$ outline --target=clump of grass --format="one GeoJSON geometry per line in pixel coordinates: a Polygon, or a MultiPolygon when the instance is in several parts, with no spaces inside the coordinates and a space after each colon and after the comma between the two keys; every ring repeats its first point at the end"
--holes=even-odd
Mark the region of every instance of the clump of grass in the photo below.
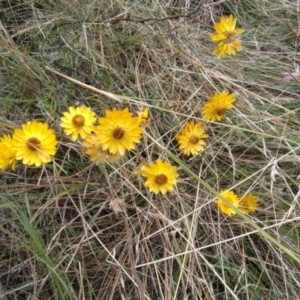
{"type": "Polygon", "coordinates": [[[136,299],[297,299],[299,294],[299,243],[298,164],[299,144],[298,98],[300,86],[296,78],[288,83],[281,80],[285,72],[294,74],[297,62],[299,40],[293,29],[298,27],[296,2],[274,3],[258,1],[230,1],[219,3],[207,0],[197,6],[188,1],[141,2],[137,1],[60,1],[53,2],[45,1],[33,2],[6,1],[2,3],[3,19],[0,32],[1,135],[10,134],[23,123],[35,119],[49,124],[59,136],[59,148],[52,163],[38,169],[19,165],[16,172],[4,171],[0,174],[1,236],[0,291],[3,299],[136,299]],[[98,166],[89,163],[79,143],[72,142],[60,129],[60,117],[69,106],[86,105],[101,116],[112,107],[134,111],[149,107],[152,120],[141,143],[135,151],[128,152],[122,164],[98,166]],[[235,107],[226,113],[221,122],[206,122],[206,131],[209,135],[205,151],[199,155],[187,158],[179,152],[175,137],[187,120],[203,121],[200,110],[215,91],[232,90],[236,97],[235,107]],[[143,160],[155,160],[159,157],[169,158],[178,169],[180,179],[175,191],[164,195],[152,195],[132,173],[143,160]],[[211,55],[214,46],[208,35],[221,14],[238,16],[239,26],[245,29],[242,38],[243,49],[235,56],[219,59],[211,55]],[[228,217],[219,212],[215,203],[217,191],[231,188],[239,194],[252,193],[260,198],[259,211],[247,218],[239,215],[228,217]]]}

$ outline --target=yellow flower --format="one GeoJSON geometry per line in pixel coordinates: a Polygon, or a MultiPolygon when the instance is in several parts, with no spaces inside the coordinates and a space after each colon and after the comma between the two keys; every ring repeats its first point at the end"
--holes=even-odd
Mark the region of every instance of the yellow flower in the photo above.
{"type": "MultiPolygon", "coordinates": [[[[219,193],[220,195],[235,207],[238,208],[239,204],[239,200],[237,195],[233,192],[228,190],[221,190],[219,193]]],[[[219,207],[220,211],[227,215],[237,214],[236,213],[228,204],[227,204],[220,198],[218,198],[217,201],[218,209],[219,207]]]]}
{"type": "Polygon", "coordinates": [[[15,129],[13,136],[13,150],[15,151],[16,159],[19,160],[23,160],[23,164],[34,165],[38,167],[43,163],[47,163],[51,161],[52,157],[56,152],[56,148],[57,142],[56,137],[52,129],[48,129],[48,124],[35,121],[22,124],[22,129],[15,129]]]}
{"type": "Polygon", "coordinates": [[[13,170],[15,170],[16,162],[15,152],[13,149],[13,141],[11,137],[7,135],[4,135],[0,140],[0,169],[3,170],[10,168],[13,170]]]}
{"type": "Polygon", "coordinates": [[[244,29],[240,28],[241,29],[235,29],[237,19],[231,15],[228,17],[222,16],[220,22],[213,24],[216,32],[209,34],[211,38],[217,45],[212,54],[217,54],[218,58],[223,57],[227,55],[235,55],[241,48],[241,44],[239,40],[236,40],[236,36],[244,32],[244,29]]]}
{"type": "Polygon", "coordinates": [[[192,121],[186,124],[179,134],[176,135],[176,140],[177,140],[179,144],[179,148],[181,152],[188,156],[191,155],[195,155],[197,154],[204,149],[202,145],[205,145],[205,141],[203,139],[208,137],[207,133],[206,135],[204,125],[200,122],[194,123],[196,122],[192,121]]]}
{"type": "Polygon", "coordinates": [[[149,188],[150,192],[157,194],[160,192],[165,195],[167,191],[173,191],[174,187],[178,180],[178,174],[175,166],[171,166],[168,162],[165,162],[159,159],[154,163],[153,163],[148,166],[144,166],[142,170],[142,176],[147,178],[146,183],[145,181],[145,186],[149,188]]]}
{"type": "Polygon", "coordinates": [[[258,207],[258,203],[259,201],[258,197],[255,196],[251,194],[246,194],[248,195],[242,196],[240,198],[239,209],[245,213],[247,213],[245,214],[251,213],[256,211],[258,207]]]}
{"type": "Polygon", "coordinates": [[[125,151],[135,148],[135,143],[139,143],[141,139],[142,129],[140,126],[140,122],[139,117],[133,117],[126,107],[124,110],[118,110],[114,107],[112,111],[106,111],[106,116],[103,118],[99,118],[99,124],[96,128],[95,132],[97,136],[98,141],[102,144],[103,150],[107,150],[113,154],[119,153],[120,155],[124,155],[125,151]]]}
{"type": "Polygon", "coordinates": [[[83,142],[83,144],[85,147],[85,153],[89,155],[90,159],[90,161],[92,161],[99,165],[99,164],[107,162],[116,163],[120,160],[121,156],[118,152],[116,154],[112,154],[107,150],[103,150],[102,144],[97,140],[97,135],[95,134],[89,134],[83,142]]]}
{"type": "Polygon", "coordinates": [[[62,121],[60,125],[64,128],[64,132],[68,135],[71,135],[74,141],[78,138],[79,134],[82,138],[86,138],[87,134],[90,134],[94,128],[94,124],[96,120],[95,113],[88,107],[82,106],[74,108],[75,107],[69,107],[69,112],[65,112],[63,113],[63,117],[61,117],[61,121],[62,121]]]}
{"type": "Polygon", "coordinates": [[[150,122],[151,118],[149,116],[149,108],[146,108],[145,110],[141,112],[137,112],[137,114],[140,120],[140,124],[146,126],[148,126],[150,122]]]}
{"type": "Polygon", "coordinates": [[[233,108],[233,104],[231,103],[235,102],[235,98],[233,93],[230,93],[226,91],[224,91],[220,94],[216,92],[215,92],[214,96],[208,99],[207,103],[205,105],[202,109],[203,118],[207,120],[215,121],[216,120],[220,121],[225,113],[228,111],[226,110],[233,108]]]}

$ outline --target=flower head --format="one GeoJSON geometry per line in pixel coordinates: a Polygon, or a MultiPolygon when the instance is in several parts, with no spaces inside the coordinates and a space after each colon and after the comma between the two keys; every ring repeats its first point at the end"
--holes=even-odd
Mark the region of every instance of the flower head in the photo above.
{"type": "Polygon", "coordinates": [[[246,194],[248,195],[242,196],[240,198],[239,209],[245,213],[247,214],[250,213],[254,212],[257,210],[259,201],[258,197],[255,196],[251,194],[246,194]]]}
{"type": "Polygon", "coordinates": [[[228,17],[222,15],[220,22],[213,24],[216,32],[209,34],[211,38],[217,45],[212,54],[217,54],[218,58],[223,57],[227,55],[235,55],[241,48],[241,44],[239,40],[236,40],[236,36],[244,32],[244,29],[240,28],[241,29],[235,29],[237,19],[231,15],[228,17]]]}
{"type": "Polygon", "coordinates": [[[10,168],[13,170],[15,170],[16,162],[15,152],[13,149],[13,141],[11,137],[7,135],[5,135],[1,138],[0,139],[0,169],[3,170],[10,168]]]}
{"type": "Polygon", "coordinates": [[[113,154],[119,153],[120,155],[124,155],[125,151],[135,148],[135,143],[139,143],[141,139],[142,132],[142,128],[140,126],[141,123],[139,117],[133,117],[126,107],[124,110],[118,110],[114,107],[112,111],[106,111],[106,116],[102,118],[99,118],[99,124],[96,128],[95,132],[97,136],[98,141],[102,144],[103,150],[107,150],[113,154]]]}
{"type": "Polygon", "coordinates": [[[34,165],[38,167],[43,163],[47,163],[51,161],[52,157],[56,152],[56,148],[57,142],[56,137],[52,129],[48,129],[48,124],[35,121],[22,124],[22,129],[15,129],[13,136],[13,150],[15,151],[16,159],[19,160],[23,160],[23,163],[29,165],[34,165]]]}
{"type": "Polygon", "coordinates": [[[139,112],[137,112],[138,117],[140,120],[140,124],[146,126],[148,126],[150,122],[151,118],[149,116],[149,108],[147,108],[143,111],[139,112]]]}
{"type": "Polygon", "coordinates": [[[85,147],[85,153],[89,155],[90,159],[90,161],[92,161],[99,165],[99,164],[107,162],[116,163],[120,160],[121,156],[118,152],[116,154],[112,154],[107,150],[103,150],[102,144],[98,141],[97,136],[96,134],[89,134],[83,142],[83,144],[85,147]]]}
{"type": "Polygon", "coordinates": [[[144,166],[142,170],[142,176],[147,178],[146,183],[145,181],[145,186],[149,188],[150,192],[157,194],[160,192],[163,194],[167,194],[167,191],[171,191],[174,189],[174,185],[177,183],[179,174],[177,172],[175,166],[171,166],[168,162],[165,162],[159,159],[154,163],[153,163],[148,166],[144,166]]]}
{"type": "Polygon", "coordinates": [[[205,105],[202,109],[203,118],[207,120],[215,121],[216,120],[220,121],[227,111],[229,109],[233,108],[233,102],[235,102],[235,98],[233,93],[230,93],[226,91],[224,91],[220,94],[216,92],[215,92],[214,96],[208,99],[207,103],[205,105]]]}
{"type": "MultiPolygon", "coordinates": [[[[238,208],[239,204],[239,200],[237,195],[233,192],[228,190],[221,190],[219,193],[220,195],[235,207],[238,208]]],[[[227,215],[232,215],[237,213],[221,198],[218,198],[216,202],[220,211],[227,215]]]]}
{"type": "Polygon", "coordinates": [[[82,106],[74,108],[75,107],[69,107],[69,112],[64,112],[62,117],[61,118],[61,125],[64,129],[64,131],[67,135],[71,135],[74,141],[78,138],[79,134],[82,138],[86,138],[87,134],[91,133],[94,127],[94,124],[96,120],[95,113],[88,107],[82,106]]]}
{"type": "Polygon", "coordinates": [[[176,135],[176,140],[177,140],[179,144],[179,148],[181,152],[188,156],[191,155],[195,155],[197,154],[204,149],[203,146],[205,145],[205,141],[203,139],[208,137],[207,133],[206,135],[204,125],[200,122],[194,123],[196,122],[192,121],[187,123],[186,124],[179,134],[176,135]]]}

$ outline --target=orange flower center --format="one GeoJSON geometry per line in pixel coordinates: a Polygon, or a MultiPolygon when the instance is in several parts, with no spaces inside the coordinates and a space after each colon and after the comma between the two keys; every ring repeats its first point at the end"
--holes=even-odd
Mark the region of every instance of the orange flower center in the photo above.
{"type": "Polygon", "coordinates": [[[228,43],[232,43],[234,40],[235,35],[234,32],[226,31],[225,30],[224,34],[226,37],[226,38],[225,42],[228,43]]]}
{"type": "Polygon", "coordinates": [[[123,129],[119,127],[115,129],[114,129],[113,133],[113,137],[118,140],[122,139],[124,137],[125,133],[124,129],[123,129]]]}
{"type": "Polygon", "coordinates": [[[195,136],[192,136],[189,140],[190,143],[196,145],[199,141],[200,140],[199,137],[195,136]]]}
{"type": "Polygon", "coordinates": [[[81,115],[75,115],[72,119],[72,121],[73,125],[77,127],[81,127],[84,126],[85,120],[85,118],[81,115]]]}
{"type": "Polygon", "coordinates": [[[28,140],[26,145],[28,149],[32,151],[36,151],[40,149],[40,145],[41,143],[39,139],[32,137],[34,138],[31,138],[28,140]]]}
{"type": "Polygon", "coordinates": [[[222,116],[226,113],[227,109],[226,107],[220,107],[222,108],[218,108],[216,111],[216,113],[220,116],[222,116]]]}
{"type": "Polygon", "coordinates": [[[168,179],[166,175],[164,174],[160,174],[156,176],[155,179],[155,183],[159,185],[163,185],[167,183],[168,181],[168,179]]]}

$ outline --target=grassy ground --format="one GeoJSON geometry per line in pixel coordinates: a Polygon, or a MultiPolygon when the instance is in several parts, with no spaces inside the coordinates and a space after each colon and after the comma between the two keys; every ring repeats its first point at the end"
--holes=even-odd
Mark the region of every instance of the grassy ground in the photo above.
{"type": "Polygon", "coordinates": [[[215,1],[210,0],[196,1],[181,0],[175,1],[92,0],[20,1],[0,1],[0,134],[9,134],[23,123],[34,119],[46,122],[55,130],[60,142],[54,161],[42,168],[18,167],[16,171],[5,171],[0,174],[0,299],[112,299],[298,299],[300,291],[299,154],[299,103],[300,83],[296,76],[289,82],[281,80],[285,73],[295,73],[300,60],[299,2],[295,1],[215,1]],[[149,106],[152,120],[141,143],[135,151],[129,152],[119,165],[98,167],[90,164],[79,143],[72,142],[62,131],[59,118],[68,107],[81,104],[92,107],[98,116],[103,116],[106,109],[129,107],[132,112],[149,106]],[[228,112],[222,122],[205,122],[209,137],[205,151],[200,155],[190,158],[180,154],[174,137],[187,120],[201,120],[200,108],[213,93],[225,89],[234,91],[237,99],[234,109],[228,112]],[[180,179],[175,192],[163,196],[150,194],[132,172],[143,159],[169,158],[178,168],[180,179]],[[238,16],[238,26],[245,29],[242,39],[243,49],[235,56],[219,59],[211,55],[214,45],[207,34],[213,31],[213,22],[219,21],[221,14],[238,16]],[[228,218],[219,211],[215,203],[215,193],[221,189],[232,189],[238,193],[253,193],[260,199],[259,211],[247,217],[238,215],[228,218]],[[116,215],[112,209],[122,203],[124,213],[116,215]],[[80,83],[64,78],[53,70],[80,83]],[[98,90],[93,92],[89,86],[98,90]]]}

